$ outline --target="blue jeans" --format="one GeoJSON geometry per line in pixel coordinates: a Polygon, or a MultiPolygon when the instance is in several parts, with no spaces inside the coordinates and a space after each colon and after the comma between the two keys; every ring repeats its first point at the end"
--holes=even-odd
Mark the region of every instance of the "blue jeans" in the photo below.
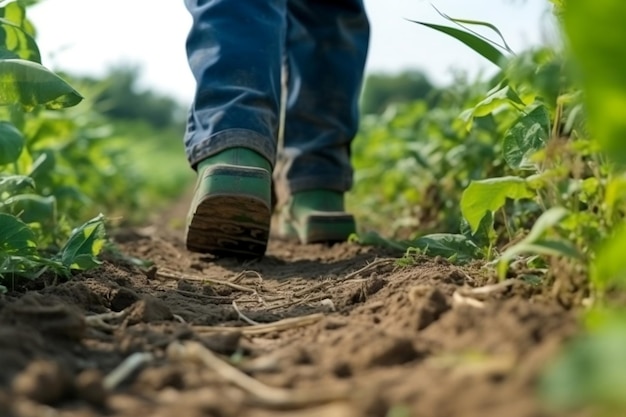
{"type": "Polygon", "coordinates": [[[276,163],[282,87],[281,75],[283,64],[287,70],[284,136],[284,144],[279,156],[285,165],[283,178],[289,193],[313,189],[328,189],[345,192],[351,187],[353,174],[350,159],[350,144],[356,133],[358,125],[358,103],[369,40],[369,23],[361,0],[184,0],[193,18],[193,23],[187,42],[189,64],[197,83],[195,98],[191,107],[184,141],[188,159],[193,168],[205,158],[231,147],[245,147],[256,151],[272,163],[276,163]]]}

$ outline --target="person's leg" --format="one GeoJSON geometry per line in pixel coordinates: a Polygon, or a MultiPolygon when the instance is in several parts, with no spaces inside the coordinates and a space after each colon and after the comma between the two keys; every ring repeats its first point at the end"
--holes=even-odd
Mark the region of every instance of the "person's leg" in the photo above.
{"type": "Polygon", "coordinates": [[[281,85],[281,70],[286,24],[286,0],[184,0],[194,20],[187,42],[189,64],[197,83],[195,98],[189,113],[185,142],[186,153],[191,166],[198,171],[198,182],[189,215],[186,239],[187,247],[193,251],[235,255],[260,255],[264,253],[269,232],[271,171],[275,159],[281,85]]]}
{"type": "Polygon", "coordinates": [[[288,216],[298,231],[300,240],[306,242],[336,240],[344,240],[354,228],[353,217],[343,213],[343,194],[351,188],[353,172],[350,160],[350,145],[358,127],[358,104],[369,41],[369,24],[362,0],[335,0],[331,1],[299,0],[288,0],[288,28],[286,48],[286,58],[288,77],[288,91],[284,135],[284,147],[281,156],[286,165],[281,180],[285,182],[288,194],[292,196],[288,216]]]}

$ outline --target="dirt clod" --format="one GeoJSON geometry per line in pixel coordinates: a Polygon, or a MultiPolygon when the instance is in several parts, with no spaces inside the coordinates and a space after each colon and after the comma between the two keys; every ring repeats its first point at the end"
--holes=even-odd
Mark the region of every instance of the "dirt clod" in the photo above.
{"type": "Polygon", "coordinates": [[[110,310],[117,312],[122,311],[134,304],[136,302],[140,300],[140,296],[134,291],[128,288],[122,287],[115,291],[114,291],[111,297],[110,304],[110,310]]]}
{"type": "Polygon", "coordinates": [[[17,395],[24,396],[36,402],[47,404],[52,404],[58,402],[68,393],[71,388],[71,376],[66,369],[58,363],[51,361],[38,360],[33,362],[15,378],[12,384],[12,390],[17,395]]]}
{"type": "Polygon", "coordinates": [[[148,295],[144,295],[141,299],[135,302],[130,309],[128,318],[131,323],[147,322],[145,323],[171,320],[173,316],[169,306],[164,302],[155,297],[148,295]]]}
{"type": "Polygon", "coordinates": [[[417,286],[410,289],[408,293],[409,300],[414,304],[416,312],[416,316],[415,318],[417,330],[422,330],[437,320],[445,312],[450,309],[450,305],[445,295],[437,288],[425,286],[417,286]]]}
{"type": "Polygon", "coordinates": [[[74,382],[74,387],[77,397],[99,407],[104,405],[108,396],[108,394],[103,384],[103,375],[99,370],[89,369],[78,374],[74,382]]]}

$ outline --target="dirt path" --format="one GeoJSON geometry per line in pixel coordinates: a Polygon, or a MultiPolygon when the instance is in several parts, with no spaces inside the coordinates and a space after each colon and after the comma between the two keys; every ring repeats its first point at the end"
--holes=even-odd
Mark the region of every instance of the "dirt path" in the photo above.
{"type": "MultiPolygon", "coordinates": [[[[103,267],[65,283],[11,293],[0,302],[0,416],[30,417],[53,416],[185,417],[206,416],[327,416],[532,417],[549,415],[537,402],[535,390],[538,376],[566,338],[576,331],[576,319],[541,289],[517,280],[498,285],[480,268],[461,269],[439,259],[418,259],[413,265],[401,267],[382,250],[349,245],[300,247],[274,239],[264,260],[243,265],[233,260],[214,260],[185,252],[180,232],[154,226],[116,236],[125,254],[155,261],[155,268],[145,272],[125,261],[111,258],[103,267]],[[125,360],[141,364],[122,377],[112,372],[125,360]],[[221,326],[240,327],[224,331],[221,326]]],[[[155,223],[183,217],[184,205],[155,223]]]]}

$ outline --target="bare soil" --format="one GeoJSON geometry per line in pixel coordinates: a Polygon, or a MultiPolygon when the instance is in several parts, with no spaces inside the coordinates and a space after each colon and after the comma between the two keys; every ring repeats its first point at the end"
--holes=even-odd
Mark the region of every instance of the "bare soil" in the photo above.
{"type": "Polygon", "coordinates": [[[410,266],[399,266],[390,252],[351,244],[302,246],[272,238],[266,258],[248,263],[193,254],[184,249],[182,231],[165,225],[183,220],[186,201],[147,228],[117,232],[115,238],[123,255],[108,255],[104,266],[61,283],[34,284],[29,288],[15,289],[0,301],[0,416],[29,417],[51,416],[182,417],[211,416],[328,416],[529,417],[552,416],[540,403],[537,388],[539,377],[567,339],[578,331],[576,315],[545,288],[514,278],[501,284],[481,265],[460,268],[440,259],[419,258],[410,266]],[[148,269],[134,266],[128,255],[153,261],[155,266],[148,269]]]}

